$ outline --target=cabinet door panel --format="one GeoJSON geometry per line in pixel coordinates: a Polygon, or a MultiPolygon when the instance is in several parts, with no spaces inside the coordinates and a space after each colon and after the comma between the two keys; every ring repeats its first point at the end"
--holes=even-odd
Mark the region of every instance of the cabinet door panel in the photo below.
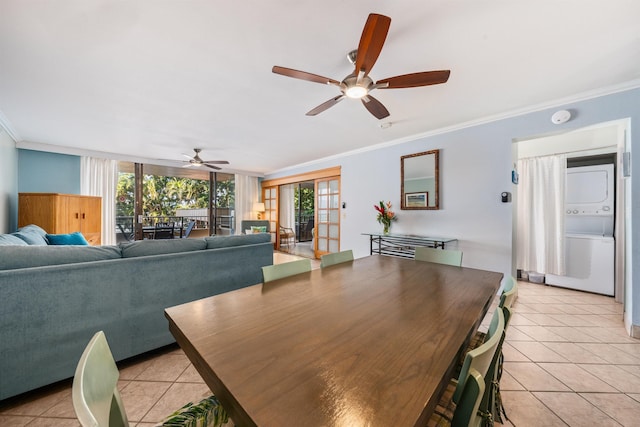
{"type": "Polygon", "coordinates": [[[55,222],[56,220],[55,234],[65,234],[80,231],[80,204],[77,198],[71,196],[59,195],[56,201],[56,210],[54,214],[55,222]]]}
{"type": "Polygon", "coordinates": [[[81,231],[90,244],[95,245],[101,244],[102,215],[101,202],[101,197],[83,197],[81,200],[81,212],[80,216],[81,224],[81,231]]]}

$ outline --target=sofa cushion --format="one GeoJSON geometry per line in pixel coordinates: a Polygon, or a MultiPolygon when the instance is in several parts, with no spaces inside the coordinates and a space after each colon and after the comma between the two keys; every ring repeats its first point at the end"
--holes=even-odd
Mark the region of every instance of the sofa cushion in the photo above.
{"type": "Polygon", "coordinates": [[[89,262],[104,260],[121,258],[121,249],[117,246],[52,246],[0,246],[0,270],[9,270],[32,267],[89,262]]]}
{"type": "Polygon", "coordinates": [[[205,238],[207,245],[207,249],[212,249],[230,247],[270,242],[271,238],[270,233],[256,233],[258,234],[222,236],[213,236],[205,238]]]}
{"type": "Polygon", "coordinates": [[[28,246],[28,243],[24,240],[20,238],[17,236],[10,234],[0,234],[0,246],[28,246]]]}
{"type": "Polygon", "coordinates": [[[85,246],[89,244],[83,235],[79,231],[74,233],[66,234],[46,234],[45,237],[50,245],[85,245],[85,246]]]}
{"type": "Polygon", "coordinates": [[[49,245],[45,237],[46,231],[40,227],[36,225],[31,224],[21,228],[16,232],[11,234],[23,240],[30,245],[49,245]]]}
{"type": "Polygon", "coordinates": [[[40,235],[43,237],[47,234],[46,230],[45,230],[39,226],[34,224],[30,224],[25,226],[18,229],[18,231],[26,231],[35,233],[40,235]]]}
{"type": "Polygon", "coordinates": [[[128,243],[120,243],[123,258],[137,257],[144,256],[165,254],[204,250],[207,245],[203,239],[168,239],[164,240],[145,240],[128,243]]]}

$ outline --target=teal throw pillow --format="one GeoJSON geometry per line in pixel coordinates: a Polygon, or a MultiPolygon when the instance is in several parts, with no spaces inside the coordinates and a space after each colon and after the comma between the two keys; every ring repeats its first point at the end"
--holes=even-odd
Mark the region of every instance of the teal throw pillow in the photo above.
{"type": "Polygon", "coordinates": [[[88,242],[80,232],[75,232],[68,234],[46,234],[46,238],[50,245],[88,245],[88,242]]]}

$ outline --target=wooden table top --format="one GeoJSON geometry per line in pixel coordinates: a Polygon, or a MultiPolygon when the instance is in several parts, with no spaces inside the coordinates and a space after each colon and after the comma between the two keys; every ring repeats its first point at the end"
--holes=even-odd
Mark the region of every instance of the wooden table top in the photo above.
{"type": "Polygon", "coordinates": [[[166,309],[170,330],[191,361],[238,426],[408,426],[425,425],[457,361],[457,356],[482,319],[499,287],[503,274],[384,256],[371,256],[353,261],[250,287],[166,309]]]}

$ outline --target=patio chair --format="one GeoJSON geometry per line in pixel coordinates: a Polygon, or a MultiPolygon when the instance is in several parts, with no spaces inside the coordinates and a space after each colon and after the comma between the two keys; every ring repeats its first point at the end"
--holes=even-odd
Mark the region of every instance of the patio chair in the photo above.
{"type": "Polygon", "coordinates": [[[289,251],[292,244],[295,248],[296,242],[296,235],[293,229],[287,227],[279,226],[280,245],[280,249],[282,249],[283,245],[287,247],[287,251],[289,251]]]}
{"type": "Polygon", "coordinates": [[[190,220],[190,221],[186,228],[184,233],[183,238],[188,238],[196,223],[196,221],[194,220],[190,220]]]}
{"type": "Polygon", "coordinates": [[[174,239],[174,228],[175,228],[173,223],[167,223],[165,224],[157,223],[154,230],[153,239],[174,239]]]}
{"type": "MultiPolygon", "coordinates": [[[[99,331],[92,338],[85,349],[78,363],[73,381],[72,392],[72,398],[74,409],[80,423],[84,427],[128,427],[129,423],[117,385],[119,373],[103,331],[99,331]]],[[[199,425],[211,427],[223,426],[228,420],[228,415],[215,396],[211,396],[194,405],[189,403],[165,419],[160,425],[173,426],[186,426],[199,425]]]]}
{"type": "Polygon", "coordinates": [[[123,224],[117,224],[117,227],[120,231],[116,233],[116,237],[117,243],[132,242],[134,239],[134,233],[132,232],[127,232],[124,227],[123,224]]]}

